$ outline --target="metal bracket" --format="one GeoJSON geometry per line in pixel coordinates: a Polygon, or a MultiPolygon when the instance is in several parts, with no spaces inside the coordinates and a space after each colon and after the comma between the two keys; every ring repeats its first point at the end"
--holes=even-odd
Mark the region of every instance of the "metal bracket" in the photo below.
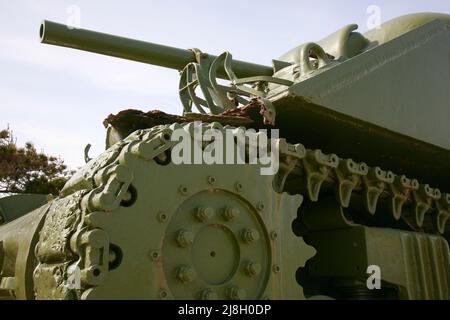
{"type": "Polygon", "coordinates": [[[339,166],[335,169],[336,178],[337,176],[336,193],[339,204],[344,208],[347,208],[349,205],[351,197],[353,190],[357,187],[361,180],[361,176],[367,175],[368,171],[368,166],[364,163],[357,164],[353,160],[349,159],[339,161],[339,166]]]}
{"type": "Polygon", "coordinates": [[[307,150],[306,155],[302,162],[306,177],[306,183],[308,196],[311,201],[318,201],[320,191],[322,184],[326,179],[332,170],[338,166],[339,162],[339,158],[334,154],[326,155],[321,152],[321,150],[307,150]]]}
{"type": "Polygon", "coordinates": [[[431,188],[428,184],[420,184],[419,188],[412,192],[415,214],[415,221],[418,227],[422,227],[424,221],[425,215],[432,207],[434,200],[440,199],[441,195],[440,190],[431,188]]]}
{"type": "Polygon", "coordinates": [[[392,215],[394,219],[399,220],[401,216],[404,203],[408,200],[409,195],[413,190],[417,190],[419,186],[418,181],[414,179],[412,180],[403,175],[399,176],[395,176],[393,184],[389,184],[389,190],[392,196],[390,204],[390,210],[392,215]]]}
{"type": "Polygon", "coordinates": [[[444,234],[447,221],[450,219],[450,194],[446,193],[447,194],[443,194],[441,198],[437,201],[436,202],[436,209],[437,213],[435,219],[435,224],[437,227],[438,231],[440,234],[444,234]]]}
{"type": "Polygon", "coordinates": [[[235,108],[239,106],[248,104],[251,99],[258,99],[262,102],[263,108],[262,113],[265,124],[274,124],[276,115],[275,109],[271,102],[266,98],[268,82],[286,86],[290,86],[294,83],[289,80],[267,76],[250,77],[238,79],[232,69],[232,56],[229,52],[224,52],[213,60],[196,48],[191,50],[195,53],[197,62],[190,63],[182,70],[179,85],[179,94],[184,109],[184,113],[192,112],[192,106],[195,106],[199,112],[204,113],[208,111],[213,114],[219,114],[227,110],[235,108]],[[231,84],[225,85],[219,84],[217,80],[219,71],[224,71],[231,84]],[[198,87],[204,97],[199,97],[195,91],[198,87]]]}
{"type": "Polygon", "coordinates": [[[362,177],[362,183],[364,190],[364,204],[369,213],[373,215],[376,211],[378,200],[380,196],[385,189],[387,184],[392,184],[394,181],[394,174],[390,171],[384,171],[378,167],[373,168],[369,168],[368,174],[362,177]]]}
{"type": "Polygon", "coordinates": [[[85,163],[87,163],[91,160],[93,159],[90,157],[89,156],[89,152],[91,148],[91,144],[87,144],[85,147],[84,152],[84,157],[85,163]]]}
{"type": "Polygon", "coordinates": [[[274,190],[279,193],[283,192],[286,179],[302,158],[303,159],[306,155],[306,151],[305,147],[301,144],[296,144],[294,145],[287,143],[285,139],[281,138],[279,141],[280,164],[280,168],[274,178],[274,190]]]}

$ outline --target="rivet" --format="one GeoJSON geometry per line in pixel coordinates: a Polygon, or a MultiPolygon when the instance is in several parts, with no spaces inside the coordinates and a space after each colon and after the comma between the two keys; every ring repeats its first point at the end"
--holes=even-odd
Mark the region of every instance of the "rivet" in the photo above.
{"type": "Polygon", "coordinates": [[[178,231],[176,239],[177,242],[180,247],[185,248],[189,246],[193,243],[195,235],[190,231],[183,229],[182,229],[178,231]]]}
{"type": "Polygon", "coordinates": [[[223,214],[224,218],[228,221],[230,221],[239,217],[240,213],[240,211],[238,207],[230,207],[226,208],[223,214]]]}
{"type": "Polygon", "coordinates": [[[195,278],[196,276],[195,271],[189,266],[185,265],[180,267],[176,270],[176,277],[180,282],[185,283],[192,282],[195,278]]]}
{"type": "Polygon", "coordinates": [[[242,300],[246,298],[246,293],[245,289],[240,288],[236,286],[235,286],[228,288],[228,297],[232,300],[242,300]]]}
{"type": "Polygon", "coordinates": [[[164,289],[160,289],[158,293],[159,298],[163,300],[167,299],[168,298],[168,294],[167,290],[164,289]]]}
{"type": "Polygon", "coordinates": [[[214,209],[210,207],[200,207],[196,209],[198,210],[197,211],[195,215],[197,219],[201,222],[205,222],[213,217],[214,213],[214,209]]]}
{"type": "Polygon", "coordinates": [[[178,189],[181,194],[183,195],[187,195],[189,190],[188,191],[188,187],[184,185],[179,186],[179,189],[178,189]]]}
{"type": "Polygon", "coordinates": [[[270,236],[272,240],[276,240],[278,236],[277,232],[276,231],[272,231],[270,234],[270,236]]]}
{"type": "Polygon", "coordinates": [[[261,269],[262,269],[261,264],[254,262],[249,262],[245,264],[244,270],[245,274],[250,277],[253,277],[258,275],[259,273],[260,275],[261,269]]]}
{"type": "Polygon", "coordinates": [[[259,211],[263,211],[265,207],[265,206],[262,202],[258,202],[256,208],[257,206],[257,210],[259,211]]]}
{"type": "Polygon", "coordinates": [[[237,192],[241,192],[243,188],[242,184],[240,182],[236,182],[235,185],[235,189],[237,192]]]}
{"type": "Polygon", "coordinates": [[[160,259],[160,255],[159,251],[155,250],[150,252],[150,257],[152,261],[158,261],[160,259]]]}
{"type": "Polygon", "coordinates": [[[259,240],[259,234],[257,230],[253,229],[244,229],[242,232],[242,239],[247,243],[251,243],[255,241],[259,240]]]}
{"type": "Polygon", "coordinates": [[[274,273],[278,273],[280,271],[280,267],[279,266],[275,264],[274,266],[273,264],[272,270],[274,273]]]}
{"type": "Polygon", "coordinates": [[[201,300],[217,300],[218,298],[218,297],[217,293],[210,289],[206,289],[202,291],[200,295],[201,300]]]}
{"type": "Polygon", "coordinates": [[[216,182],[216,178],[213,176],[208,176],[207,181],[210,185],[214,185],[216,182]]]}

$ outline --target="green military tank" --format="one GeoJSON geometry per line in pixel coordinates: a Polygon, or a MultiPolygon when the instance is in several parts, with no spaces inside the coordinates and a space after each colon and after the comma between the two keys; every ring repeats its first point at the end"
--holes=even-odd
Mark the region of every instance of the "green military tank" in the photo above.
{"type": "Polygon", "coordinates": [[[355,24],[348,25],[320,41],[303,44],[283,55],[269,66],[234,60],[229,52],[214,56],[195,49],[186,50],[79,29],[44,20],[40,28],[41,42],[93,52],[180,70],[179,94],[184,115],[175,116],[156,111],[127,110],[107,117],[106,151],[91,160],[66,183],[59,197],[49,200],[44,196],[23,195],[0,199],[3,222],[0,228],[1,296],[6,299],[311,299],[450,299],[450,263],[449,259],[450,219],[450,14],[421,13],[400,17],[364,34],[359,33],[355,24]],[[183,151],[176,153],[184,132],[193,151],[206,152],[222,133],[224,147],[209,154],[227,160],[226,164],[183,151]],[[253,161],[255,154],[261,158],[265,151],[273,162],[253,161]],[[276,163],[276,171],[265,171],[270,163],[276,163]],[[213,133],[213,139],[203,140],[207,132],[213,133]],[[251,141],[259,143],[257,151],[251,141]]]}

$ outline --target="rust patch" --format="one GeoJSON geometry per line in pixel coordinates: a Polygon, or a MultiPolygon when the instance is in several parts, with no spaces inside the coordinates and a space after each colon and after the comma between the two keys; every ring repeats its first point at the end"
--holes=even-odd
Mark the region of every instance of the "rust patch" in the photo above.
{"type": "Polygon", "coordinates": [[[258,129],[267,128],[271,128],[271,126],[264,124],[264,119],[262,115],[264,109],[262,104],[256,100],[241,108],[237,108],[226,111],[218,115],[203,114],[195,113],[188,113],[182,116],[178,115],[171,115],[161,111],[155,110],[144,112],[139,110],[131,109],[124,110],[115,115],[111,114],[105,119],[103,123],[105,127],[112,126],[122,138],[139,129],[144,129],[151,128],[158,125],[165,125],[175,123],[183,123],[187,122],[200,121],[209,123],[214,122],[218,122],[224,125],[228,125],[236,127],[242,127],[258,129]]]}

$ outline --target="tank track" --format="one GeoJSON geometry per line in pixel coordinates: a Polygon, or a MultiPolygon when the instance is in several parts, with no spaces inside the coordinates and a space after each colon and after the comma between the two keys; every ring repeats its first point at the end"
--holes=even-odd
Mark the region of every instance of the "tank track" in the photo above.
{"type": "MultiPolygon", "coordinates": [[[[441,235],[450,240],[449,228],[450,208],[450,194],[420,183],[415,179],[408,178],[404,175],[397,175],[390,171],[383,170],[379,167],[369,167],[363,162],[358,163],[350,159],[343,159],[334,154],[325,154],[318,150],[305,149],[303,145],[298,144],[294,147],[305,151],[300,154],[286,156],[286,152],[281,152],[280,162],[284,164],[282,170],[276,179],[279,183],[278,190],[286,191],[292,194],[301,194],[312,202],[320,201],[321,197],[334,192],[336,202],[344,210],[342,221],[347,224],[357,223],[369,226],[375,226],[395,228],[441,235]]],[[[284,141],[282,141],[283,148],[288,149],[293,147],[284,141]]]]}
{"type": "MultiPolygon", "coordinates": [[[[49,209],[36,249],[38,264],[34,273],[36,298],[83,298],[91,289],[75,291],[62,284],[68,275],[69,267],[75,265],[79,267],[83,284],[87,288],[98,286],[113,261],[102,253],[108,244],[108,234],[97,226],[105,222],[109,213],[133,200],[132,182],[134,177],[127,164],[133,162],[135,157],[163,164],[170,162],[170,149],[176,144],[169,139],[173,130],[181,127],[192,133],[193,123],[156,126],[150,129],[138,130],[114,145],[75,174],[62,190],[61,195],[49,209]]],[[[334,193],[336,204],[342,208],[342,215],[338,217],[320,217],[313,223],[306,221],[306,229],[299,233],[303,235],[319,230],[335,228],[344,225],[360,224],[370,226],[381,226],[443,235],[448,240],[448,220],[450,216],[450,195],[417,181],[376,167],[372,168],[363,163],[357,163],[350,159],[342,159],[334,154],[325,154],[318,150],[308,150],[301,144],[291,144],[282,138],[278,140],[280,168],[273,181],[274,192],[286,192],[292,195],[301,195],[312,203],[334,193]]],[[[246,128],[235,128],[214,122],[202,124],[204,130],[208,128],[242,130],[246,128]]],[[[151,259],[158,260],[160,252],[155,251],[151,259]]],[[[160,292],[160,299],[166,299],[168,292],[160,292]]]]}

